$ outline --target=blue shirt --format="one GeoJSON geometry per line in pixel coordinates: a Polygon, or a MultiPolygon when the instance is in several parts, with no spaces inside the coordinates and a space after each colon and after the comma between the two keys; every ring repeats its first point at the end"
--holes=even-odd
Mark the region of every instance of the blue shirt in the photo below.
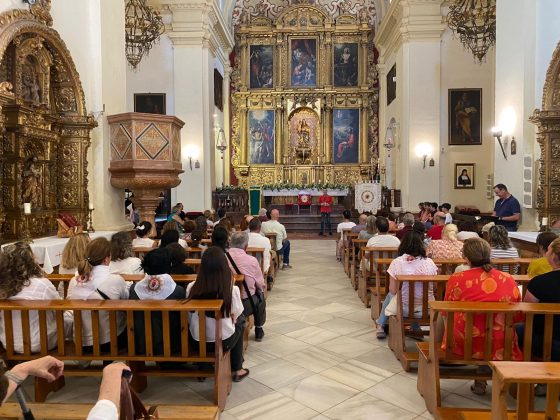
{"type": "MultiPolygon", "coordinates": [[[[511,195],[505,199],[498,199],[495,204],[494,210],[497,217],[508,217],[517,214],[521,214],[520,205],[517,199],[511,195]]],[[[517,230],[517,221],[503,221],[497,220],[495,225],[503,225],[507,230],[512,229],[517,230]]]]}

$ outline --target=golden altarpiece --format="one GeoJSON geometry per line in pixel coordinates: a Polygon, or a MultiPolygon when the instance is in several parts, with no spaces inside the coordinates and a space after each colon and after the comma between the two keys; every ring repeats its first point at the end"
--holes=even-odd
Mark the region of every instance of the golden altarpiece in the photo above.
{"type": "Polygon", "coordinates": [[[87,150],[90,144],[90,133],[95,124],[94,119],[86,114],[84,96],[79,77],[69,52],[59,35],[52,27],[49,0],[38,1],[27,10],[17,9],[0,14],[0,227],[0,241],[9,241],[20,237],[23,229],[23,202],[31,202],[32,212],[28,223],[31,236],[44,236],[56,232],[56,219],[60,211],[74,215],[81,222],[85,221],[88,200],[87,187],[87,150]]]}
{"type": "Polygon", "coordinates": [[[265,12],[252,16],[242,11],[236,31],[235,65],[232,75],[233,88],[232,101],[232,165],[240,186],[244,187],[284,183],[309,185],[314,184],[352,184],[360,180],[370,179],[377,163],[378,149],[378,84],[370,17],[365,7],[353,15],[342,8],[339,17],[332,18],[321,6],[300,2],[287,8],[273,20],[265,16],[265,12]]]}

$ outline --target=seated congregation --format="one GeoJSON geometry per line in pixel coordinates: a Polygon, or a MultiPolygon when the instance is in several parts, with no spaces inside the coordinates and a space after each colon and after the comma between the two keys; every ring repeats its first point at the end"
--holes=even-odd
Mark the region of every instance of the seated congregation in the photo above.
{"type": "MultiPolygon", "coordinates": [[[[0,255],[0,307],[0,339],[5,363],[10,367],[48,354],[64,362],[75,361],[64,367],[66,374],[76,376],[96,376],[101,368],[117,360],[126,362],[132,374],[131,387],[140,392],[147,387],[147,376],[175,376],[214,380],[214,402],[222,411],[233,382],[239,382],[248,377],[250,371],[242,366],[250,329],[255,326],[255,341],[263,341],[266,310],[267,276],[275,277],[279,262],[271,262],[271,241],[260,232],[261,223],[258,218],[251,220],[247,231],[236,230],[222,221],[211,226],[204,218],[187,238],[174,220],[164,224],[160,240],[152,240],[145,234],[153,228],[148,221],[137,225],[135,239],[127,232],[116,232],[109,241],[103,237],[90,240],[88,233],[81,233],[69,239],[63,252],[59,273],[47,275],[37,263],[30,245],[21,241],[4,247],[0,255]],[[192,258],[191,251],[198,252],[198,258],[192,258]],[[259,247],[249,247],[251,239],[259,247]]],[[[35,401],[44,402],[49,392],[58,390],[63,384],[63,377],[51,384],[41,375],[36,378],[35,401]]],[[[98,415],[87,418],[118,418],[98,415]]],[[[118,408],[109,404],[111,413],[118,408]]]]}
{"type": "MultiPolygon", "coordinates": [[[[487,380],[500,373],[500,364],[492,361],[529,362],[560,362],[560,282],[557,274],[560,267],[560,240],[554,232],[541,232],[537,238],[540,258],[520,258],[518,251],[512,244],[505,226],[491,222],[479,232],[473,223],[461,220],[456,225],[448,203],[438,207],[436,203],[421,203],[420,214],[407,213],[399,215],[400,223],[392,225],[395,216],[381,210],[377,215],[361,214],[358,225],[351,221],[351,211],[345,212],[344,220],[338,227],[336,255],[365,305],[370,306],[378,340],[388,339],[388,345],[405,370],[418,369],[418,390],[425,400],[428,410],[437,418],[462,418],[452,409],[441,407],[440,378],[472,379],[471,392],[478,395],[486,394],[487,380]]],[[[546,396],[549,381],[536,377],[532,380],[525,378],[523,383],[534,383],[534,396],[546,396]]],[[[524,402],[533,395],[524,384],[522,394],[511,393],[524,402]]]]}

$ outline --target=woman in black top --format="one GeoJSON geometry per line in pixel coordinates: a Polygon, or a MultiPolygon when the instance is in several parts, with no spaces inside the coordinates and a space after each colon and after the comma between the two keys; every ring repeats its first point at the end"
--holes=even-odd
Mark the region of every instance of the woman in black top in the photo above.
{"type": "MultiPolygon", "coordinates": [[[[144,279],[132,285],[129,294],[130,300],[180,300],[186,298],[185,288],[176,284],[169,274],[172,267],[168,249],[158,248],[145,255],[142,266],[145,273],[144,279]]],[[[163,333],[162,312],[152,310],[151,314],[153,355],[162,355],[164,350],[163,345],[163,333]]],[[[139,354],[146,354],[144,312],[134,312],[135,351],[139,354]]],[[[181,349],[181,329],[180,316],[178,312],[170,312],[169,317],[171,344],[171,353],[178,353],[181,349]]]]}
{"type": "Polygon", "coordinates": [[[195,274],[194,269],[184,263],[187,256],[185,249],[178,243],[171,243],[164,248],[168,251],[170,259],[171,266],[170,273],[171,275],[175,274],[184,275],[191,274],[195,274]]]}

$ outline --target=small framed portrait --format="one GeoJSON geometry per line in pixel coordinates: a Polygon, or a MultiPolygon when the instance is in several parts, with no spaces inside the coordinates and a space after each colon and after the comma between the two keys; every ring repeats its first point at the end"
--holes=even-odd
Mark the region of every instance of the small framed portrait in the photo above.
{"type": "Polygon", "coordinates": [[[159,114],[166,115],[166,93],[134,93],[134,112],[144,113],[159,114]]]}
{"type": "Polygon", "coordinates": [[[250,64],[249,68],[250,76],[250,89],[267,88],[273,88],[273,79],[274,75],[273,70],[273,45],[250,45],[250,64]]]}
{"type": "Polygon", "coordinates": [[[455,189],[475,189],[475,163],[455,163],[455,189]]]}
{"type": "Polygon", "coordinates": [[[449,89],[448,104],[449,145],[482,145],[482,96],[482,89],[475,88],[473,89],[449,89]]]}
{"type": "Polygon", "coordinates": [[[358,70],[359,66],[358,55],[358,43],[341,43],[334,45],[334,68],[333,72],[334,86],[339,87],[354,87],[358,86],[358,70]]]}
{"type": "Polygon", "coordinates": [[[317,38],[306,38],[304,39],[291,39],[291,46],[290,55],[291,53],[290,65],[291,75],[290,79],[292,87],[315,87],[317,84],[317,38]]]}

